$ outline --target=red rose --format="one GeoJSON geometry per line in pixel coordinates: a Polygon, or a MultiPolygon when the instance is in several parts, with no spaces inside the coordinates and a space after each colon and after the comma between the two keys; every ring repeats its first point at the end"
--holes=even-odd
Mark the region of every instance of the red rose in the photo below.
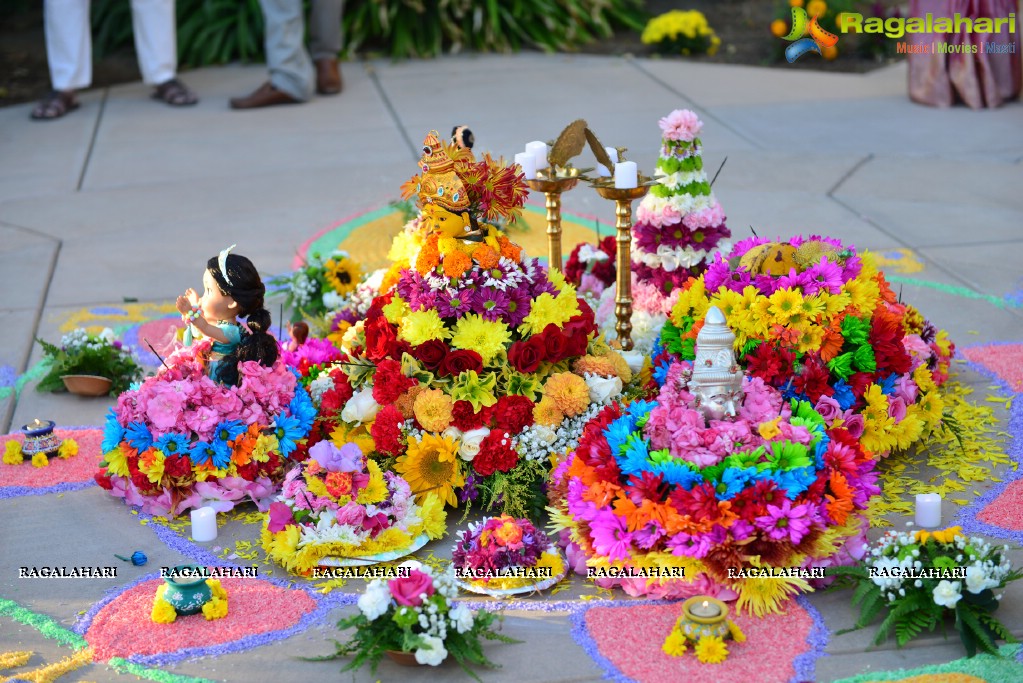
{"type": "Polygon", "coordinates": [[[452,412],[452,425],[463,432],[468,431],[482,427],[489,419],[491,412],[489,408],[484,408],[477,413],[469,401],[455,401],[452,412]]]}
{"type": "Polygon", "coordinates": [[[478,373],[482,370],[482,357],[476,351],[459,349],[448,353],[441,364],[439,370],[439,374],[443,376],[456,376],[465,371],[474,371],[478,373]]]}
{"type": "Polygon", "coordinates": [[[366,356],[373,361],[380,361],[388,355],[397,339],[395,329],[381,314],[380,316],[368,319],[364,329],[366,341],[366,356]]]}
{"type": "Polygon", "coordinates": [[[166,458],[164,462],[164,470],[165,474],[171,477],[182,477],[188,475],[191,471],[192,465],[188,457],[184,455],[177,455],[166,458]]]}
{"type": "Polygon", "coordinates": [[[431,371],[436,371],[440,366],[446,356],[449,352],[448,346],[442,341],[438,339],[433,339],[414,347],[412,354],[425,368],[431,371]]]}
{"type": "Polygon", "coordinates": [[[270,452],[268,455],[268,460],[258,464],[258,470],[259,474],[272,477],[280,467],[282,463],[281,457],[275,452],[270,452]]]}
{"type": "Polygon", "coordinates": [[[403,375],[400,362],[390,359],[384,359],[379,362],[373,381],[372,394],[377,403],[382,406],[392,404],[396,401],[398,397],[408,389],[417,384],[416,380],[407,377],[403,375]]]}
{"type": "Polygon", "coordinates": [[[432,596],[435,591],[432,579],[429,575],[417,569],[412,569],[406,576],[393,579],[388,582],[388,587],[392,596],[399,605],[416,607],[422,604],[421,595],[432,596]]]}
{"type": "Polygon", "coordinates": [[[508,352],[508,358],[511,365],[520,373],[529,374],[536,372],[541,362],[547,357],[544,340],[540,335],[535,335],[527,341],[520,341],[512,344],[508,352]]]}
{"type": "Polygon", "coordinates": [[[552,363],[556,363],[565,357],[564,351],[568,340],[560,328],[554,324],[549,324],[544,329],[541,335],[544,344],[546,360],[552,363]]]}
{"type": "Polygon", "coordinates": [[[514,468],[518,461],[518,453],[512,448],[510,436],[502,430],[494,430],[480,443],[480,451],[472,462],[473,467],[481,476],[488,476],[497,471],[507,472],[514,468]]]}
{"type": "Polygon", "coordinates": [[[258,466],[258,462],[250,460],[246,465],[236,466],[237,476],[249,481],[253,481],[259,476],[258,466]]]}
{"type": "Polygon", "coordinates": [[[101,469],[93,476],[98,485],[107,490],[112,490],[113,486],[113,482],[105,469],[101,469]]]}
{"type": "Polygon", "coordinates": [[[495,427],[499,430],[505,430],[512,434],[516,434],[526,427],[534,423],[533,414],[534,403],[525,396],[509,395],[501,397],[493,408],[495,427]]]}
{"type": "Polygon", "coordinates": [[[385,454],[395,456],[400,454],[402,450],[401,437],[401,426],[405,420],[400,410],[392,404],[383,407],[378,413],[370,429],[370,433],[373,439],[376,450],[385,454]]]}

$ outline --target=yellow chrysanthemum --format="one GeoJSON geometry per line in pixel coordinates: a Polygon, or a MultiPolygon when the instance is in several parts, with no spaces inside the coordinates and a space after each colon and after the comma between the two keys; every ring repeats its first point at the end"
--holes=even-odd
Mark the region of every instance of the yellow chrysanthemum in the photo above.
{"type": "Polygon", "coordinates": [[[930,370],[923,365],[920,365],[913,373],[913,378],[918,387],[921,392],[931,392],[935,391],[937,387],[933,380],[933,376],[930,370]]]}
{"type": "Polygon", "coordinates": [[[33,467],[40,468],[45,467],[49,465],[49,460],[45,452],[38,452],[31,458],[31,463],[33,467]]]}
{"type": "Polygon", "coordinates": [[[71,438],[67,438],[62,442],[58,452],[58,457],[65,459],[72,457],[78,454],[79,450],[77,442],[71,438]]]}
{"type": "Polygon", "coordinates": [[[306,486],[309,492],[316,497],[325,498],[330,498],[330,495],[323,480],[316,476],[311,474],[306,474],[305,476],[306,486]]]}
{"type": "Polygon", "coordinates": [[[413,255],[419,250],[419,244],[417,240],[417,232],[404,230],[395,236],[391,243],[391,246],[386,258],[400,268],[403,267],[407,268],[411,264],[413,255]]]}
{"type": "Polygon", "coordinates": [[[411,314],[411,309],[406,301],[398,296],[394,296],[391,301],[382,308],[382,312],[386,320],[392,324],[400,324],[405,318],[411,314]]]}
{"type": "Polygon", "coordinates": [[[458,502],[453,489],[464,486],[464,477],[457,458],[458,444],[455,440],[440,435],[424,434],[421,441],[411,440],[406,453],[398,458],[395,464],[395,470],[405,478],[413,493],[435,492],[445,503],[455,506],[458,502]]]}
{"type": "Polygon", "coordinates": [[[225,617],[228,613],[228,600],[215,597],[202,606],[202,612],[206,620],[213,620],[225,617]]]}
{"type": "Polygon", "coordinates": [[[375,461],[368,459],[366,465],[370,478],[368,485],[359,491],[356,502],[360,504],[365,505],[380,503],[387,498],[388,492],[382,471],[375,461]]]}
{"type": "Polygon", "coordinates": [[[425,533],[432,539],[440,538],[446,533],[446,513],[444,509],[444,501],[432,492],[421,497],[419,502],[420,506],[419,516],[421,520],[423,533],[425,533]]]}
{"type": "Polygon", "coordinates": [[[534,421],[538,424],[550,427],[555,427],[561,424],[564,418],[564,414],[560,409],[555,401],[549,397],[544,397],[539,402],[534,405],[533,412],[534,421]]]}
{"type": "Polygon", "coordinates": [[[438,241],[437,247],[440,255],[446,255],[460,250],[461,241],[451,237],[441,237],[438,241]]]}
{"type": "Polygon", "coordinates": [[[440,389],[429,389],[418,394],[413,405],[413,413],[420,424],[427,432],[443,432],[451,423],[454,404],[451,398],[440,389]]]}
{"type": "Polygon", "coordinates": [[[555,298],[555,301],[561,309],[562,322],[566,322],[572,318],[580,314],[581,310],[578,305],[578,299],[575,288],[571,285],[566,283],[560,290],[558,294],[555,298]]]}
{"type": "Polygon", "coordinates": [[[687,639],[677,628],[673,628],[662,646],[662,651],[669,656],[677,657],[684,655],[687,650],[687,639]]]}
{"type": "Polygon", "coordinates": [[[360,279],[360,266],[351,259],[343,257],[329,259],[324,265],[324,278],[330,287],[339,294],[344,295],[354,291],[360,279]]]}
{"type": "Polygon", "coordinates": [[[152,448],[142,453],[139,458],[138,465],[140,471],[146,474],[148,480],[152,483],[158,483],[162,478],[164,473],[165,455],[162,451],[152,448]]]}
{"type": "Polygon", "coordinates": [[[824,305],[824,317],[827,322],[846,309],[850,305],[851,299],[847,292],[843,291],[840,294],[834,295],[826,293],[821,293],[817,295],[821,300],[824,305]]]}
{"type": "Polygon", "coordinates": [[[784,288],[776,291],[769,297],[770,305],[769,312],[777,323],[783,325],[787,325],[794,320],[801,317],[801,310],[803,298],[799,292],[790,288],[784,288]]]}
{"type": "Polygon", "coordinates": [[[454,348],[472,350],[480,354],[485,365],[506,349],[504,345],[511,342],[511,334],[506,324],[499,321],[487,321],[477,314],[469,314],[462,317],[455,326],[451,344],[454,348]]]}
{"type": "Polygon", "coordinates": [[[862,272],[859,277],[844,284],[842,289],[850,296],[850,304],[857,309],[862,316],[870,316],[875,308],[877,304],[880,294],[880,288],[875,280],[864,278],[862,272]]]}
{"type": "Polygon", "coordinates": [[[585,411],[590,403],[588,386],[583,378],[570,372],[552,374],[544,386],[543,397],[552,399],[558,408],[565,416],[572,417],[585,411]]]}
{"type": "Polygon", "coordinates": [[[802,314],[805,319],[813,321],[826,310],[826,306],[820,295],[812,295],[814,296],[804,297],[801,303],[800,308],[802,314]]]}
{"type": "Polygon", "coordinates": [[[212,578],[205,581],[206,585],[210,588],[212,596],[219,599],[227,600],[228,596],[226,589],[224,589],[220,580],[218,579],[212,578]]]}
{"type": "Polygon", "coordinates": [[[118,445],[111,451],[106,452],[102,457],[106,462],[107,474],[114,475],[121,477],[130,477],[131,473],[128,469],[128,456],[126,455],[122,446],[118,445]]]}
{"type": "Polygon", "coordinates": [[[919,412],[919,417],[926,422],[929,427],[933,428],[943,418],[944,402],[938,391],[930,391],[921,395],[916,406],[919,412]]]}
{"type": "Polygon", "coordinates": [[[713,306],[717,306],[725,316],[730,326],[735,327],[735,321],[740,317],[743,295],[732,290],[722,288],[711,299],[709,304],[713,306]]]}
{"type": "Polygon", "coordinates": [[[672,315],[674,319],[678,319],[684,316],[691,316],[697,319],[702,319],[705,315],[708,305],[708,300],[704,282],[702,278],[695,281],[689,288],[680,294],[678,300],[673,308],[672,315]]]}
{"type": "Polygon", "coordinates": [[[21,443],[13,439],[6,442],[4,451],[3,462],[9,465],[17,465],[22,463],[24,458],[21,443]]]}
{"type": "Polygon", "coordinates": [[[805,579],[794,577],[762,578],[758,577],[744,578],[739,584],[731,587],[739,593],[735,608],[740,611],[747,610],[760,618],[769,613],[781,613],[781,605],[793,595],[809,590],[810,586],[805,579]]]}
{"type": "Polygon", "coordinates": [[[699,639],[694,649],[696,655],[699,661],[703,663],[720,663],[725,661],[729,653],[727,647],[724,642],[720,637],[712,637],[704,636],[699,639]]]}
{"type": "Polygon", "coordinates": [[[797,348],[799,352],[806,353],[819,349],[824,339],[825,329],[817,325],[808,325],[800,328],[797,343],[797,348]]]}
{"type": "MultiPolygon", "coordinates": [[[[572,316],[566,314],[561,302],[549,293],[545,292],[537,297],[532,303],[531,311],[517,329],[523,337],[541,333],[548,324],[555,324],[559,326],[568,321],[572,316]]],[[[578,313],[578,307],[576,303],[576,313],[578,313]]]]}
{"type": "Polygon", "coordinates": [[[398,337],[416,346],[434,339],[445,339],[449,336],[450,332],[445,326],[437,311],[432,308],[408,314],[402,321],[398,337]]]}
{"type": "Polygon", "coordinates": [[[176,619],[177,614],[173,606],[163,598],[166,590],[166,584],[162,584],[157,588],[151,612],[151,620],[155,623],[173,623],[176,619]]]}
{"type": "Polygon", "coordinates": [[[742,643],[746,641],[746,637],[745,635],[737,624],[730,620],[726,620],[730,635],[735,642],[742,643]]]}
{"type": "Polygon", "coordinates": [[[252,460],[259,462],[267,462],[269,459],[269,454],[279,449],[279,442],[275,434],[266,435],[261,434],[257,440],[252,453],[252,460]]]}

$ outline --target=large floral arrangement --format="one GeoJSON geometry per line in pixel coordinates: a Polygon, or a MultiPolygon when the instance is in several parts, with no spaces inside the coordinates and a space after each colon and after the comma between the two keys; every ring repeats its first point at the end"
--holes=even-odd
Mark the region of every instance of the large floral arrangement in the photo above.
{"type": "Polygon", "coordinates": [[[305,455],[295,447],[308,434],[316,413],[307,393],[297,383],[296,377],[280,360],[267,369],[254,360],[238,363],[239,386],[223,386],[207,377],[203,360],[209,352],[208,340],[172,353],[159,373],[120,395],[115,406],[107,414],[102,445],[104,455],[96,479],[101,486],[130,505],[140,505],[144,511],[159,515],[180,514],[191,508],[209,504],[223,511],[248,498],[265,508],[272,501],[288,461],[305,455]]]}
{"type": "MultiPolygon", "coordinates": [[[[691,360],[700,322],[709,305],[720,307],[736,334],[735,351],[747,374],[781,390],[785,396],[809,401],[830,425],[843,424],[870,453],[881,456],[896,448],[904,450],[927,434],[942,420],[943,402],[936,386],[947,378],[954,347],[944,331],[938,331],[910,305],[900,303],[868,253],[861,255],[836,239],[814,236],[777,244],[760,237],[738,242],[727,260],[720,255],[702,276],[690,280],[681,294],[659,342],[670,356],[691,360]]],[[[662,357],[659,371],[662,376],[668,365],[662,357]]]]}
{"type": "Polygon", "coordinates": [[[677,597],[699,592],[734,598],[757,614],[774,609],[780,600],[809,586],[804,577],[759,578],[730,576],[729,570],[818,566],[842,560],[842,553],[853,551],[866,526],[863,514],[870,497],[878,492],[873,462],[844,428],[828,428],[824,419],[807,401],[786,400],[758,377],[744,379],[745,398],[735,420],[705,420],[684,384],[688,363],[673,363],[655,402],[639,400],[626,407],[613,403],[587,425],[578,447],[553,473],[551,491],[553,520],[571,539],[569,562],[576,564],[580,552],[586,564],[611,576],[623,569],[684,567],[685,579],[641,577],[620,580],[627,593],[677,597]]]}
{"type": "Polygon", "coordinates": [[[454,603],[457,592],[451,572],[439,573],[419,563],[407,563],[401,566],[408,569],[404,576],[387,581],[373,580],[358,600],[359,614],[339,621],[338,628],[355,630],[348,642],[337,644],[335,656],[354,656],[342,671],[355,670],[368,661],[374,674],[379,662],[388,651],[412,653],[419,664],[438,666],[451,654],[468,674],[479,680],[475,673],[468,668],[469,664],[492,667],[496,666],[483,654],[480,639],[495,640],[508,643],[518,642],[494,631],[494,626],[500,616],[485,609],[475,613],[463,605],[454,603]]]}
{"type": "Polygon", "coordinates": [[[860,566],[837,568],[834,573],[852,578],[856,588],[853,598],[862,610],[854,628],[863,628],[885,612],[874,641],[879,646],[894,629],[898,646],[902,646],[925,630],[932,631],[950,614],[955,614],[955,626],[970,657],[979,650],[998,655],[996,640],[1014,641],[1011,632],[992,614],[999,606],[1003,594],[995,593],[1023,576],[1023,571],[1012,569],[1008,546],[996,547],[981,538],[962,535],[960,526],[938,531],[887,532],[871,549],[860,566]]]}
{"type": "Polygon", "coordinates": [[[117,340],[111,328],[105,328],[98,334],[91,334],[80,327],[63,336],[59,347],[37,338],[44,351],[43,361],[48,370],[37,386],[37,390],[46,392],[65,391],[62,376],[79,374],[106,377],[112,381],[111,394],[117,394],[142,377],[143,371],[132,352],[117,340]]]}
{"type": "Polygon", "coordinates": [[[505,516],[485,518],[459,534],[452,556],[452,563],[458,576],[473,589],[486,590],[512,590],[557,580],[565,574],[565,564],[557,547],[543,531],[537,529],[529,520],[505,516]]]}
{"type": "Polygon", "coordinates": [[[336,250],[325,258],[319,253],[308,254],[304,265],[293,272],[272,278],[268,283],[274,292],[285,295],[288,307],[292,310],[293,322],[305,317],[314,318],[321,317],[328,312],[342,308],[361,280],[361,267],[346,251],[336,250]]]}
{"type": "Polygon", "coordinates": [[[307,574],[326,557],[352,558],[408,550],[420,536],[439,538],[445,531],[445,515],[440,497],[427,493],[414,502],[408,483],[392,472],[382,472],[376,462],[367,458],[356,443],[347,443],[340,447],[331,441],[321,441],[309,449],[309,458],[286,475],[279,500],[270,505],[262,536],[263,547],[270,556],[292,572],[307,574]]]}

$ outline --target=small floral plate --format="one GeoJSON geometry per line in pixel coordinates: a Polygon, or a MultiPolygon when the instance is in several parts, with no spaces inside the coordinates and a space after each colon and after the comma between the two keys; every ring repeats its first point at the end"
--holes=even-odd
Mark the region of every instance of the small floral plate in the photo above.
{"type": "Polygon", "coordinates": [[[324,557],[319,562],[320,566],[329,567],[348,567],[367,566],[399,559],[418,550],[428,543],[430,539],[426,534],[422,534],[414,539],[410,545],[404,548],[371,555],[347,557],[324,557]]]}

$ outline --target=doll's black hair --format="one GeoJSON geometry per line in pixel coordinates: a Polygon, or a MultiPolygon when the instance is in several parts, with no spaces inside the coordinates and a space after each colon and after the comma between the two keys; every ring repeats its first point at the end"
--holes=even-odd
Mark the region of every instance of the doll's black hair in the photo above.
{"type": "Polygon", "coordinates": [[[232,298],[238,306],[238,317],[245,317],[250,333],[243,332],[241,340],[235,350],[221,360],[217,367],[217,376],[212,379],[226,385],[237,385],[239,380],[237,366],[239,362],[255,360],[265,367],[271,367],[278,358],[278,343],[269,332],[271,325],[271,316],[264,306],[265,286],[252,262],[244,256],[228,254],[225,261],[226,277],[221,271],[218,257],[210,258],[206,266],[223,294],[232,298]]]}

